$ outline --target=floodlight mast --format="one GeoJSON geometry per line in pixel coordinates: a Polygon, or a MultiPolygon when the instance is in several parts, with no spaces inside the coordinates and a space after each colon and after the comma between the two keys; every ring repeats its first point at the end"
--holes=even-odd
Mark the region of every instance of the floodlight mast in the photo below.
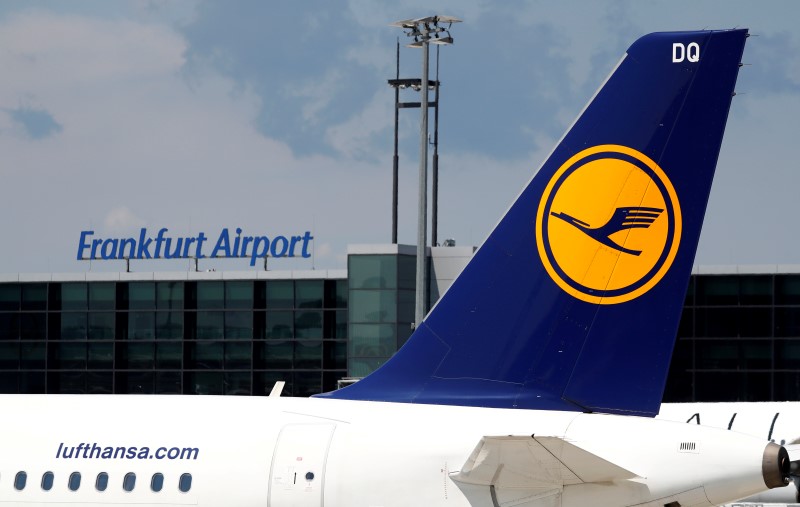
{"type": "Polygon", "coordinates": [[[421,324],[426,314],[427,300],[427,261],[426,254],[427,232],[427,185],[428,133],[428,97],[429,89],[428,85],[429,57],[429,44],[450,44],[454,41],[449,32],[451,25],[462,20],[447,16],[432,16],[423,18],[399,21],[391,25],[403,28],[408,36],[414,38],[414,42],[407,46],[423,48],[421,87],[420,159],[419,166],[418,221],[416,277],[416,283],[415,328],[421,324]],[[440,23],[447,24],[447,27],[440,26],[440,23]],[[445,37],[439,36],[446,33],[445,37]]]}

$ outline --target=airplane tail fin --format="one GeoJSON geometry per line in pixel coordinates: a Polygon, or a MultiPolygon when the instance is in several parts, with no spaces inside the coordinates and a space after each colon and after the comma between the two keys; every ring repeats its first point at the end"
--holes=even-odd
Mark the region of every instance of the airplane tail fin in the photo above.
{"type": "Polygon", "coordinates": [[[400,351],[377,371],[348,388],[321,396],[336,398],[495,407],[587,411],[655,416],[659,408],[744,45],[747,29],[648,34],[635,42],[463,271],[400,351]]]}

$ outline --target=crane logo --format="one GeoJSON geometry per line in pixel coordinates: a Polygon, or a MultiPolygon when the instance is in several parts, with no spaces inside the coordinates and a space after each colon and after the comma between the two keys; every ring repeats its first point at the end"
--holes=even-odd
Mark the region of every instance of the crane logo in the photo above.
{"type": "Polygon", "coordinates": [[[616,145],[602,145],[583,150],[565,162],[555,173],[545,188],[536,216],[536,236],[539,255],[548,273],[558,286],[576,298],[595,304],[618,304],[635,299],[655,286],[670,268],[679,248],[682,226],[680,206],[673,186],[662,169],[646,155],[628,147],[616,145]]]}

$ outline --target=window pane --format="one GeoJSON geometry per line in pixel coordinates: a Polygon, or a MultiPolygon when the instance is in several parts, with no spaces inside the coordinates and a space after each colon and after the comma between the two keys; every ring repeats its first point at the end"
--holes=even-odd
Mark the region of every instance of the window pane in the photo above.
{"type": "Polygon", "coordinates": [[[772,276],[766,275],[739,275],[740,304],[745,305],[768,305],[772,304],[772,297],[773,291],[772,280],[772,276]]]}
{"type": "Polygon", "coordinates": [[[95,371],[90,371],[86,373],[86,392],[89,394],[113,394],[113,371],[103,371],[99,372],[95,371]]]}
{"type": "Polygon", "coordinates": [[[117,381],[116,388],[118,393],[125,394],[152,394],[154,391],[154,372],[122,372],[117,374],[117,381]]]}
{"type": "Polygon", "coordinates": [[[292,368],[294,356],[294,341],[279,341],[258,342],[254,344],[255,349],[254,366],[255,369],[288,369],[292,368]]]}
{"type": "Polygon", "coordinates": [[[44,340],[47,336],[46,332],[47,326],[46,313],[22,313],[20,316],[20,338],[24,340],[44,340]]]}
{"type": "Polygon", "coordinates": [[[775,336],[780,337],[800,337],[800,307],[775,307],[775,336]]]}
{"type": "Polygon", "coordinates": [[[800,372],[794,371],[790,372],[774,372],[774,401],[796,401],[800,400],[800,372]]]}
{"type": "Polygon", "coordinates": [[[188,350],[190,354],[187,358],[188,363],[185,367],[191,369],[221,369],[223,366],[223,342],[197,342],[188,344],[188,350]]]}
{"type": "Polygon", "coordinates": [[[323,345],[323,368],[327,370],[332,369],[341,369],[343,370],[347,368],[347,341],[325,341],[323,345]]]}
{"type": "Polygon", "coordinates": [[[15,489],[20,491],[25,488],[27,479],[27,475],[25,471],[21,471],[16,474],[14,484],[15,489]]]}
{"type": "Polygon", "coordinates": [[[161,372],[156,372],[156,394],[182,394],[181,374],[179,371],[169,372],[159,371],[161,372]]]}
{"type": "Polygon", "coordinates": [[[128,340],[151,340],[155,339],[155,312],[145,312],[138,311],[128,313],[128,340]]]}
{"type": "Polygon", "coordinates": [[[20,372],[12,371],[14,372],[0,372],[0,393],[5,394],[15,394],[20,393],[19,378],[20,372]]]}
{"type": "Polygon", "coordinates": [[[406,322],[410,323],[414,321],[416,298],[415,291],[407,290],[399,290],[397,293],[398,306],[397,304],[397,316],[396,318],[398,322],[406,322]]]}
{"type": "Polygon", "coordinates": [[[19,374],[19,394],[45,394],[46,390],[45,386],[46,380],[46,373],[43,371],[21,371],[19,374]]]}
{"type": "Polygon", "coordinates": [[[35,310],[47,310],[47,284],[43,283],[27,283],[22,285],[22,310],[26,311],[35,310]]]}
{"type": "Polygon", "coordinates": [[[749,401],[770,400],[771,374],[758,372],[696,372],[697,381],[695,386],[697,401],[749,401]]]}
{"type": "Polygon", "coordinates": [[[130,282],[128,285],[128,307],[132,310],[151,310],[155,309],[155,282],[130,282]]]}
{"type": "Polygon", "coordinates": [[[110,342],[106,343],[88,343],[88,369],[109,369],[113,368],[113,343],[110,342]]]}
{"type": "Polygon", "coordinates": [[[350,346],[349,357],[380,357],[387,358],[392,356],[397,351],[395,332],[395,326],[391,324],[350,324],[350,346]]]}
{"type": "Polygon", "coordinates": [[[347,336],[347,310],[326,310],[323,315],[323,338],[328,339],[345,339],[347,336]]]}
{"type": "Polygon", "coordinates": [[[323,280],[299,280],[295,282],[295,308],[323,308],[323,280]]]}
{"type": "Polygon", "coordinates": [[[164,311],[156,313],[156,339],[170,339],[179,340],[183,338],[184,326],[184,313],[181,311],[164,311]]]}
{"type": "Polygon", "coordinates": [[[85,340],[87,337],[87,313],[61,313],[61,340],[85,340]]]}
{"type": "Polygon", "coordinates": [[[197,339],[220,339],[224,338],[224,313],[220,311],[211,312],[211,311],[197,312],[197,339]]]}
{"type": "Polygon", "coordinates": [[[156,369],[180,369],[182,365],[183,347],[182,343],[174,342],[162,343],[156,343],[156,369]]]}
{"type": "Polygon", "coordinates": [[[4,369],[15,370],[19,369],[19,362],[20,346],[19,342],[5,343],[0,342],[0,369],[4,369]]]}
{"type": "Polygon", "coordinates": [[[154,363],[154,343],[150,342],[140,342],[138,343],[128,342],[126,343],[118,343],[117,346],[121,349],[122,353],[117,366],[124,369],[153,369],[154,363]]]}
{"type": "Polygon", "coordinates": [[[294,368],[299,369],[321,369],[322,363],[322,341],[296,341],[295,351],[294,368]]]}
{"type": "Polygon", "coordinates": [[[694,337],[694,310],[690,308],[684,308],[681,317],[678,330],[678,337],[694,337]]]}
{"type": "Polygon", "coordinates": [[[157,290],[157,309],[176,310],[182,310],[184,307],[184,282],[157,282],[156,286],[157,290]]]}
{"type": "Polygon", "coordinates": [[[81,476],[79,472],[74,472],[69,476],[68,486],[71,491],[76,491],[80,488],[81,476]]]}
{"type": "Polygon", "coordinates": [[[773,327],[772,320],[772,307],[753,307],[749,308],[745,307],[740,309],[738,316],[739,336],[746,337],[754,337],[763,338],[772,337],[772,331],[773,327]]]}
{"type": "Polygon", "coordinates": [[[18,311],[20,308],[20,298],[21,290],[19,284],[0,284],[0,311],[18,311]]]}
{"type": "Polygon", "coordinates": [[[352,255],[348,257],[348,276],[350,285],[350,289],[393,289],[397,288],[397,256],[391,255],[352,255]]]}
{"type": "Polygon", "coordinates": [[[347,308],[348,288],[347,280],[325,280],[325,293],[324,308],[347,308]]]}
{"type": "Polygon", "coordinates": [[[53,472],[48,472],[44,473],[42,478],[41,487],[44,491],[48,491],[52,488],[53,484],[54,476],[53,472]]]}
{"type": "Polygon", "coordinates": [[[292,308],[294,304],[294,282],[290,280],[282,280],[278,281],[274,280],[270,280],[266,282],[266,306],[268,309],[279,308],[292,308]]]}
{"type": "Polygon", "coordinates": [[[349,302],[351,322],[395,322],[397,319],[397,291],[360,290],[350,291],[351,300],[349,302]]]}
{"type": "Polygon", "coordinates": [[[152,477],[151,482],[151,490],[155,492],[161,491],[163,484],[163,474],[159,473],[155,473],[152,477]]]}
{"type": "Polygon", "coordinates": [[[800,370],[800,340],[775,340],[775,369],[783,369],[800,370]]]}
{"type": "Polygon", "coordinates": [[[415,290],[416,284],[416,255],[412,256],[406,255],[400,255],[398,258],[398,288],[403,289],[415,290]]]}
{"type": "Polygon", "coordinates": [[[294,337],[294,316],[292,311],[268,311],[266,314],[266,338],[271,339],[281,339],[294,337]]]}
{"type": "Polygon", "coordinates": [[[42,342],[22,342],[20,345],[20,367],[23,369],[42,369],[45,367],[46,351],[46,345],[42,342]]]}
{"type": "Polygon", "coordinates": [[[135,473],[128,473],[124,476],[123,485],[123,489],[128,492],[132,491],[135,487],[136,477],[135,473]]]}
{"type": "Polygon", "coordinates": [[[247,342],[233,343],[228,342],[225,346],[225,369],[251,369],[251,343],[247,342]]]}
{"type": "Polygon", "coordinates": [[[222,309],[224,306],[224,286],[222,281],[202,281],[197,283],[197,309],[222,309]]]}
{"type": "Polygon", "coordinates": [[[53,367],[60,369],[86,369],[86,352],[87,344],[84,342],[68,343],[57,343],[58,354],[53,367]]]}
{"type": "Polygon", "coordinates": [[[294,376],[294,391],[293,396],[304,397],[308,397],[321,392],[321,376],[320,372],[296,372],[294,376]]]}
{"type": "Polygon", "coordinates": [[[48,393],[61,394],[85,394],[85,373],[81,372],[58,372],[49,374],[47,379],[48,385],[48,393]]]}
{"type": "Polygon", "coordinates": [[[222,372],[188,372],[186,389],[189,394],[196,394],[219,395],[223,395],[223,379],[222,372]]]}
{"type": "Polygon", "coordinates": [[[20,336],[20,313],[0,313],[0,340],[18,340],[20,336]]]}
{"type": "Polygon", "coordinates": [[[91,340],[113,340],[115,337],[115,313],[111,312],[93,312],[88,314],[88,338],[91,340]]]}
{"type": "Polygon", "coordinates": [[[226,295],[226,300],[225,307],[229,309],[252,309],[254,304],[254,290],[252,281],[230,281],[225,283],[226,295]]]}
{"type": "Polygon", "coordinates": [[[737,277],[733,275],[727,275],[725,276],[701,276],[696,278],[696,296],[698,305],[738,305],[739,301],[738,294],[739,290],[737,277]]]}
{"type": "Polygon", "coordinates": [[[225,313],[225,339],[253,339],[253,312],[251,311],[246,312],[242,311],[229,311],[225,313]]]}
{"type": "Polygon", "coordinates": [[[225,372],[224,377],[224,394],[229,395],[251,395],[251,389],[250,372],[225,372]]]}
{"type": "Polygon", "coordinates": [[[295,338],[315,339],[319,339],[323,337],[322,328],[322,311],[297,311],[295,314],[295,338]]]}
{"type": "Polygon", "coordinates": [[[88,306],[87,283],[65,283],[61,285],[61,310],[87,310],[88,306]]]}
{"type": "Polygon", "coordinates": [[[365,377],[374,371],[384,363],[389,358],[355,358],[351,357],[348,361],[348,376],[355,377],[365,377]]]}
{"type": "Polygon", "coordinates": [[[772,346],[770,341],[766,340],[697,340],[695,344],[696,358],[696,368],[713,370],[726,369],[744,370],[749,369],[768,369],[772,367],[772,346]]]}
{"type": "Polygon", "coordinates": [[[190,473],[185,473],[181,475],[179,482],[179,490],[182,492],[188,492],[191,488],[192,481],[192,477],[190,473]]]}
{"type": "Polygon", "coordinates": [[[116,307],[116,285],[113,283],[100,283],[97,282],[89,284],[89,308],[92,310],[114,310],[116,307]]]}
{"type": "Polygon", "coordinates": [[[779,305],[785,305],[790,304],[795,305],[800,304],[800,275],[777,275],[775,278],[775,303],[779,305]]]}
{"type": "Polygon", "coordinates": [[[104,472],[100,472],[97,477],[95,486],[98,491],[105,491],[107,487],[108,483],[108,474],[104,472]]]}

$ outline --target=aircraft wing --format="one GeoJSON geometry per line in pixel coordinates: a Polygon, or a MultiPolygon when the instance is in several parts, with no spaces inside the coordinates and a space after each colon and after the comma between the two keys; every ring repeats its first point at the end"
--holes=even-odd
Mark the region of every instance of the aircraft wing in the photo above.
{"type": "Polygon", "coordinates": [[[637,475],[578,447],[560,437],[548,436],[487,436],[482,438],[460,471],[450,475],[456,483],[499,488],[548,490],[574,484],[604,482],[637,478],[637,475]]]}

